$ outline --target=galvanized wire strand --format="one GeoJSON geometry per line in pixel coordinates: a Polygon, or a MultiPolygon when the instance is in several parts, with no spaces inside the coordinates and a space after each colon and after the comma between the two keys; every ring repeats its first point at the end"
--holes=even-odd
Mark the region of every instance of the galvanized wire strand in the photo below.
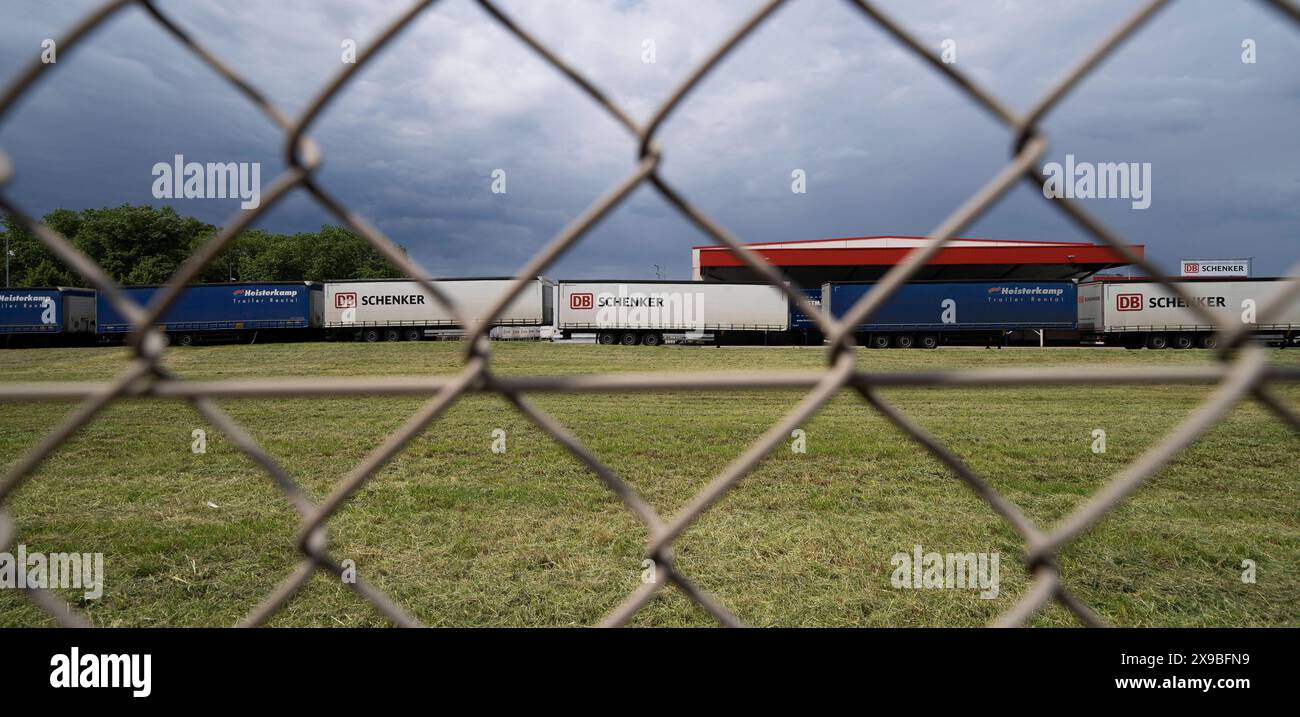
{"type": "Polygon", "coordinates": [[[963,90],[984,109],[1008,126],[1017,126],[1021,122],[1013,112],[992,95],[950,63],[945,63],[939,55],[931,51],[913,35],[872,4],[863,0],[847,0],[850,4],[864,13],[889,34],[963,90]]]}
{"type": "Polygon", "coordinates": [[[1018,151],[1028,141],[1033,129],[1045,115],[1076,87],[1078,83],[1093,72],[1101,62],[1110,56],[1130,37],[1159,11],[1168,4],[1171,0],[1151,0],[1108,35],[1073,66],[1045,92],[1020,122],[1018,127],[1014,145],[1018,151]]]}
{"type": "Polygon", "coordinates": [[[490,326],[523,289],[525,284],[541,274],[549,266],[556,261],[584,235],[627,197],[653,169],[659,158],[656,154],[641,159],[635,170],[609,192],[600,198],[532,257],[510,285],[486,312],[486,316],[471,327],[467,326],[467,342],[472,346],[488,333],[490,326]]]}
{"type": "MultiPolygon", "coordinates": [[[[826,336],[834,335],[842,324],[827,313],[819,310],[781,274],[780,270],[757,254],[754,250],[744,246],[724,228],[710,219],[673,189],[657,172],[649,177],[652,184],[664,198],[700,229],[714,238],[718,243],[723,245],[749,269],[781,290],[794,305],[826,336]]],[[[851,337],[848,333],[838,344],[842,348],[850,345],[851,337]]]]}
{"type": "MultiPolygon", "coordinates": [[[[193,36],[156,7],[155,0],[140,0],[141,4],[150,15],[179,41],[193,51],[200,60],[216,71],[266,114],[281,130],[288,131],[292,127],[290,118],[269,101],[264,95],[203,46],[195,40],[193,36]]],[[[318,158],[319,152],[313,147],[307,147],[307,154],[318,158]]]]}
{"type": "Polygon", "coordinates": [[[1010,189],[1031,163],[1040,157],[1046,146],[1045,141],[1035,140],[1027,145],[1015,159],[961,206],[930,234],[926,244],[906,254],[901,262],[890,268],[882,278],[841,317],[838,332],[830,337],[831,344],[838,343],[867,319],[891,296],[928,263],[956,234],[990,208],[1006,192],[1010,189]]]}
{"type": "Polygon", "coordinates": [[[130,321],[136,329],[134,335],[138,337],[144,334],[139,328],[153,326],[179,298],[185,287],[197,279],[201,272],[240,234],[244,231],[264,212],[274,206],[305,179],[306,173],[291,169],[276,178],[267,192],[263,193],[261,202],[257,208],[244,210],[237,213],[234,218],[210,239],[199,246],[167,281],[163,287],[152,296],[145,310],[145,317],[130,321]]]}
{"type": "MultiPolygon", "coordinates": [[[[1004,125],[1012,135],[1012,156],[996,175],[939,224],[924,244],[912,250],[838,320],[820,312],[771,264],[674,189],[659,172],[665,155],[656,133],[707,75],[772,16],[786,0],[768,0],[749,15],[671,90],[644,125],[490,0],[478,0],[487,15],[575,85],[638,140],[633,169],[535,253],[483,317],[467,317],[416,262],[316,181],[322,154],[306,133],[354,76],[437,1],[420,0],[389,21],[357,57],[327,80],[297,118],[290,117],[151,0],[114,0],[97,7],[70,28],[58,45],[66,54],[126,6],[137,3],[159,27],[235,88],[283,132],[287,169],[273,180],[259,207],[240,211],[191,255],[145,307],[125,295],[106,273],[58,232],[27,215],[4,191],[17,168],[0,150],[0,208],[95,288],[133,325],[131,362],[111,381],[0,384],[0,401],[75,400],[78,407],[6,470],[0,484],[0,548],[11,544],[17,529],[5,503],[46,458],[114,401],[147,398],[183,399],[268,475],[300,516],[294,543],[302,558],[241,621],[242,626],[264,625],[319,571],[341,578],[343,568],[328,552],[325,532],[330,518],[416,437],[462,397],[471,394],[501,394],[524,417],[565,448],[614,494],[647,530],[646,556],[655,562],[657,579],[639,586],[605,616],[601,625],[625,625],[669,583],[724,625],[741,625],[742,620],[688,579],[672,557],[672,543],[758,465],[793,429],[808,420],[845,387],[851,389],[982,498],[1024,540],[1030,587],[994,624],[1021,625],[1054,600],[1088,626],[1106,622],[1062,583],[1054,558],[1244,399],[1253,399],[1299,432],[1298,412],[1269,389],[1272,384],[1300,382],[1300,369],[1267,365],[1262,350],[1239,346],[1300,293],[1300,280],[1285,284],[1249,325],[1218,321],[1194,301],[1188,307],[1219,332],[1218,364],[1197,367],[1153,366],[1112,369],[1036,367],[949,370],[859,371],[853,342],[854,330],[966,226],[987,211],[1020,179],[1042,189],[1045,179],[1036,167],[1049,146],[1038,124],[1171,0],[1146,2],[1064,72],[1022,117],[866,0],[849,0],[855,9],[1004,125]],[[780,290],[829,337],[826,371],[499,377],[492,372],[487,331],[511,301],[643,183],[750,270],[780,290]],[[294,377],[271,379],[182,380],[160,366],[165,336],[154,326],[189,284],[242,232],[290,193],[299,188],[420,285],[420,290],[456,318],[467,334],[465,366],[454,376],[294,377]],[[881,387],[1115,386],[1136,384],[1211,385],[1216,388],[1198,409],[1046,534],[947,447],[877,393],[881,387]],[[531,393],[795,389],[809,393],[667,521],[563,425],[526,398],[531,393]],[[322,502],[313,505],[292,477],[243,428],[213,402],[216,398],[341,397],[362,395],[430,397],[423,406],[358,463],[322,502]]],[[[1071,199],[1044,197],[1078,227],[1150,275],[1175,296],[1188,300],[1187,292],[1071,199]]],[[[33,59],[0,91],[0,122],[52,68],[33,59]]],[[[396,625],[417,625],[418,620],[374,586],[360,579],[348,586],[396,625]]],[[[39,589],[24,594],[62,625],[85,625],[83,617],[51,592],[39,589]]],[[[1300,24],[1300,9],[1285,0],[1263,0],[1282,15],[1300,24]]],[[[1288,276],[1300,279],[1300,264],[1288,276]]]]}
{"type": "Polygon", "coordinates": [[[851,352],[844,352],[813,390],[775,425],[766,432],[688,503],[670,522],[663,532],[653,538],[648,552],[658,552],[677,537],[706,510],[723,496],[739,480],[747,474],[793,431],[809,419],[843,387],[852,375],[854,357],[851,352]]]}
{"type": "Polygon", "coordinates": [[[89,396],[51,432],[46,435],[14,464],[10,466],[0,484],[0,506],[21,483],[28,479],[42,462],[112,402],[124,389],[127,385],[150,372],[152,367],[148,361],[138,359],[119,375],[118,379],[101,390],[89,396]]]}
{"type": "Polygon", "coordinates": [[[1059,576],[1051,566],[1046,564],[1040,564],[1032,569],[1032,575],[1029,588],[1023,596],[1010,608],[998,617],[990,624],[994,627],[1021,627],[1039,610],[1056,596],[1060,587],[1059,576]]]}
{"type": "Polygon", "coordinates": [[[1224,414],[1249,393],[1261,378],[1266,361],[1265,352],[1256,346],[1245,351],[1227,378],[1195,412],[1181,423],[1166,437],[1133,462],[1113,480],[1105,485],[1089,500],[1073,512],[1039,545],[1031,546],[1030,562],[1034,562],[1057,550],[1090,527],[1117,505],[1143,482],[1155,474],[1173,459],[1175,455],[1217,424],[1224,414]]]}
{"type": "Polygon", "coordinates": [[[516,392],[507,391],[503,393],[514,407],[590,469],[626,505],[654,535],[663,529],[663,521],[654,510],[629,484],[603,463],[570,432],[564,426],[516,392]]]}
{"type": "Polygon", "coordinates": [[[899,429],[921,445],[969,487],[979,497],[987,503],[1030,545],[1042,540],[1042,534],[1034,524],[1020,512],[1016,506],[1008,501],[971,470],[965,463],[920,426],[884,399],[868,384],[857,382],[853,385],[865,400],[899,429]]]}
{"type": "Polygon", "coordinates": [[[450,317],[462,326],[467,325],[468,318],[448,295],[431,280],[432,274],[420,266],[388,238],[358,215],[348,209],[329,194],[309,175],[304,182],[304,188],[320,203],[366,241],[393,265],[415,281],[424,295],[430,298],[449,313],[450,317]]]}
{"type": "Polygon", "coordinates": [[[1263,0],[1266,4],[1290,17],[1295,22],[1300,23],[1300,6],[1287,0],[1263,0]]]}
{"type": "Polygon", "coordinates": [[[457,379],[440,390],[415,414],[389,436],[382,444],[367,455],[363,460],[303,523],[298,535],[299,549],[305,549],[311,533],[319,527],[379,470],[403,449],[409,442],[457,401],[471,383],[479,379],[486,366],[482,358],[473,358],[457,379]]]}
{"type": "Polygon", "coordinates": [[[1072,594],[1063,588],[1059,588],[1054,598],[1069,610],[1085,625],[1091,627],[1110,627],[1110,625],[1088,606],[1072,594]]]}
{"type": "MultiPolygon", "coordinates": [[[[1230,373],[1225,365],[1192,366],[1091,368],[1087,367],[1007,367],[942,370],[860,371],[854,374],[854,381],[877,387],[943,387],[1115,386],[1153,384],[1176,385],[1216,384],[1230,373]]],[[[768,372],[745,373],[630,373],[503,377],[491,375],[487,383],[466,390],[485,393],[564,393],[781,389],[813,389],[825,374],[804,371],[768,372]]],[[[455,379],[441,376],[320,377],[221,380],[167,379],[132,384],[120,396],[180,399],[198,396],[218,398],[279,397],[343,398],[353,396],[432,395],[455,379]]],[[[85,398],[105,389],[103,382],[52,381],[46,382],[0,384],[0,401],[60,401],[85,398]]],[[[1273,366],[1266,369],[1265,381],[1281,383],[1300,382],[1300,368],[1273,366]]]]}
{"type": "MultiPolygon", "coordinates": [[[[116,12],[138,0],[113,0],[95,8],[70,28],[66,34],[55,43],[66,57],[86,35],[99,27],[116,12]]],[[[40,57],[34,57],[14,78],[0,94],[0,122],[4,121],[8,111],[17,105],[19,97],[27,92],[45,73],[49,65],[41,61],[40,57]]]]}
{"type": "Polygon", "coordinates": [[[1261,384],[1253,388],[1253,397],[1274,413],[1300,435],[1300,414],[1287,405],[1270,390],[1261,384]]]}
{"type": "MultiPolygon", "coordinates": [[[[1046,151],[1046,142],[1037,126],[1040,119],[1066,96],[1072,88],[1170,0],[1154,0],[1106,37],[1098,47],[1057,81],[1047,95],[1023,118],[1017,116],[982,87],[955,67],[924,47],[916,38],[865,0],[848,0],[852,4],[873,19],[892,36],[940,72],[978,104],[1017,133],[1013,146],[1015,155],[1019,156],[1034,140],[1042,140],[1042,151],[1046,151]]],[[[1165,280],[1161,272],[1142,255],[1138,254],[1070,200],[1058,197],[1059,208],[1089,233],[1096,235],[1131,264],[1139,266],[1178,297],[1187,302],[1191,297],[1180,287],[1165,280]]],[[[1039,190],[1047,180],[1031,166],[1026,166],[1024,177],[1039,190]]],[[[1214,325],[1219,324],[1208,311],[1193,302],[1189,302],[1192,306],[1191,310],[1208,323],[1214,325]]],[[[992,201],[992,197],[978,197],[969,202],[982,210],[992,201]]],[[[862,306],[870,297],[864,297],[858,307],[864,310],[858,322],[845,321],[845,325],[853,325],[870,316],[871,311],[862,306]]],[[[932,257],[942,246],[932,246],[937,235],[930,235],[931,246],[926,247],[932,257]]],[[[891,290],[878,300],[883,302],[891,290]]],[[[1032,159],[1037,160],[1041,155],[1041,151],[1032,159]]],[[[904,277],[912,274],[899,271],[904,277]]],[[[953,218],[962,216],[959,210],[953,218]]]]}
{"type": "MultiPolygon", "coordinates": [[[[1286,306],[1300,298],[1300,279],[1289,282],[1280,282],[1282,286],[1266,305],[1258,309],[1255,324],[1240,323],[1227,329],[1221,333],[1218,351],[1221,360],[1226,359],[1228,354],[1241,343],[1255,326],[1266,324],[1283,311],[1286,306]]],[[[1286,276],[1296,279],[1300,277],[1300,263],[1297,263],[1286,272],[1286,276]]]]}
{"type": "MultiPolygon", "coordinates": [[[[134,323],[142,319],[144,315],[143,309],[132,299],[125,295],[106,273],[99,266],[56,231],[44,224],[31,218],[6,200],[0,191],[0,209],[10,216],[23,228],[38,238],[66,264],[76,273],[89,281],[122,316],[134,323]]],[[[4,181],[0,181],[0,190],[3,190],[4,181]]]]}

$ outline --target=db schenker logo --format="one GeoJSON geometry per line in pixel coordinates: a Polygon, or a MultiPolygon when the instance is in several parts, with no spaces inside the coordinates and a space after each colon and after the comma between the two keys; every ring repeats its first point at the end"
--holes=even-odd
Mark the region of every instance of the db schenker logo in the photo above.
{"type": "Polygon", "coordinates": [[[357,294],[354,292],[342,292],[335,294],[334,303],[336,309],[345,309],[356,308],[357,304],[357,294]]]}
{"type": "Polygon", "coordinates": [[[1183,275],[1197,274],[1200,273],[1201,265],[1196,262],[1183,262],[1183,275]]]}
{"type": "Polygon", "coordinates": [[[576,310],[589,310],[594,308],[594,294],[590,293],[574,293],[570,295],[570,308],[576,310]]]}
{"type": "Polygon", "coordinates": [[[1116,307],[1118,311],[1140,311],[1143,306],[1143,295],[1139,293],[1131,294],[1118,294],[1116,297],[1116,307]]]}

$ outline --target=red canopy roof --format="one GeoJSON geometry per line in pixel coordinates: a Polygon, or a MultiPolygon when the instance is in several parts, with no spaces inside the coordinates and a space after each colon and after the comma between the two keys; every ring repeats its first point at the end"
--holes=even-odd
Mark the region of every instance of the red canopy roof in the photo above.
{"type": "MultiPolygon", "coordinates": [[[[1127,261],[1110,247],[1083,242],[1050,242],[955,238],[931,259],[918,279],[1039,278],[1080,278],[1106,269],[1127,265],[1127,261]]],[[[857,280],[877,278],[916,248],[925,244],[926,237],[906,236],[873,236],[781,242],[767,242],[747,245],[772,264],[787,269],[786,273],[798,283],[819,283],[824,280],[857,280]]],[[[748,272],[741,261],[723,245],[693,246],[693,262],[697,279],[737,279],[748,272]]],[[[1140,256],[1145,249],[1141,244],[1130,248],[1140,256]]]]}

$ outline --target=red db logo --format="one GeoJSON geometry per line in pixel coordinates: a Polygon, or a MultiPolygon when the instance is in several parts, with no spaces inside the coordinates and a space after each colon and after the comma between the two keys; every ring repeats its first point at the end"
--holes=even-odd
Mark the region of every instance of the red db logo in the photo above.
{"type": "Polygon", "coordinates": [[[590,293],[574,293],[570,295],[570,308],[577,310],[588,310],[594,308],[594,294],[590,293]]]}
{"type": "Polygon", "coordinates": [[[1185,275],[1190,274],[1196,274],[1200,272],[1200,264],[1193,262],[1183,262],[1183,272],[1185,275]]]}
{"type": "Polygon", "coordinates": [[[1117,311],[1138,311],[1142,309],[1143,303],[1143,294],[1118,294],[1117,298],[1117,311]]]}
{"type": "Polygon", "coordinates": [[[357,305],[357,294],[353,292],[342,292],[336,294],[334,298],[335,309],[344,309],[355,308],[357,305]]]}

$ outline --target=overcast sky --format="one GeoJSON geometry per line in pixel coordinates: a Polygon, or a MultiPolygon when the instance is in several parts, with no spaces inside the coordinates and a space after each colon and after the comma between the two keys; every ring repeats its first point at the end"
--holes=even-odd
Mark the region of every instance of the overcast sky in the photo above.
{"type": "MultiPolygon", "coordinates": [[[[792,0],[723,63],[661,129],[665,178],[745,242],[888,234],[926,235],[1006,162],[1010,133],[842,1],[792,0]],[[807,172],[807,193],[790,192],[793,169],[807,172]]],[[[311,131],[326,158],[321,182],[438,276],[512,274],[557,231],[633,168],[637,143],[596,105],[468,0],[444,0],[420,18],[346,89],[311,131]],[[507,193],[491,193],[492,171],[506,170],[507,193]]],[[[1179,258],[1256,258],[1256,275],[1276,275],[1300,256],[1300,29],[1260,2],[1182,0],[1163,11],[1047,118],[1051,161],[1150,162],[1152,206],[1142,211],[1119,199],[1086,201],[1086,207],[1172,272],[1179,258]],[[1244,39],[1254,40],[1258,62],[1242,63],[1244,39]]],[[[151,167],[178,154],[197,162],[261,162],[264,188],[282,168],[280,136],[266,117],[135,8],[128,8],[73,52],[0,123],[0,144],[17,166],[10,192],[32,212],[152,202],[221,225],[238,209],[238,200],[156,200],[151,167]]],[[[503,0],[502,6],[641,120],[756,6],[756,0],[503,0]],[[643,63],[643,40],[654,40],[655,63],[643,63]]],[[[892,1],[879,4],[936,50],[953,39],[958,65],[1018,111],[1026,110],[1054,79],[1140,4],[1121,0],[892,1]]],[[[159,0],[162,8],[288,112],[299,112],[323,83],[340,70],[343,39],[362,44],[408,4],[405,0],[159,0]]],[[[690,246],[709,241],[648,188],[643,188],[546,274],[555,278],[652,277],[657,263],[669,278],[690,278],[690,246]]],[[[4,82],[97,1],[0,0],[0,77],[4,82]]],[[[963,235],[1016,240],[1086,240],[1028,185],[1018,188],[963,235]]],[[[268,212],[258,226],[279,231],[310,230],[334,220],[300,193],[268,212]]]]}

